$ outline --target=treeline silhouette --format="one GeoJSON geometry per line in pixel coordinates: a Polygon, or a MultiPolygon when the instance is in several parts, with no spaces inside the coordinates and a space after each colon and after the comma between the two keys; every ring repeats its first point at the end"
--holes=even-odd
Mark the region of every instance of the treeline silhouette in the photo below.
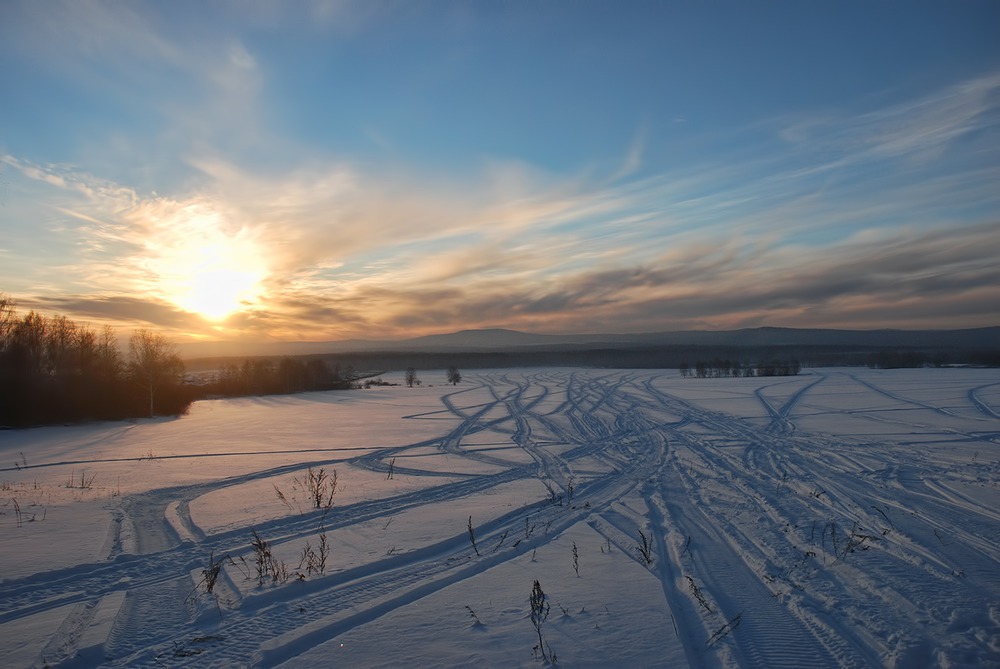
{"type": "Polygon", "coordinates": [[[21,318],[13,301],[0,294],[0,427],[18,427],[183,414],[196,399],[320,391],[358,387],[354,367],[343,368],[319,358],[246,359],[242,363],[224,362],[215,373],[196,382],[190,380],[174,346],[163,335],[144,329],[133,331],[126,352],[120,348],[117,332],[108,325],[99,331],[61,316],[47,317],[32,310],[21,318]]]}
{"type": "Polygon", "coordinates": [[[110,420],[153,415],[175,415],[185,412],[194,396],[191,388],[184,384],[184,366],[173,348],[162,335],[143,329],[134,331],[130,339],[127,355],[122,352],[114,329],[107,326],[98,331],[62,316],[46,317],[33,311],[19,318],[13,301],[0,294],[0,426],[16,427],[95,420],[110,420]]]}
{"type": "Polygon", "coordinates": [[[203,394],[229,397],[253,395],[287,394],[301,392],[356,388],[356,374],[352,367],[342,371],[338,365],[331,366],[321,358],[305,358],[283,357],[277,360],[266,358],[245,359],[240,365],[234,362],[225,362],[203,388],[203,394]]]}
{"type": "MultiPolygon", "coordinates": [[[[801,344],[746,345],[742,346],[714,345],[669,345],[609,347],[605,345],[529,346],[491,350],[419,351],[378,350],[316,354],[310,357],[322,357],[331,365],[352,366],[358,369],[405,370],[411,367],[420,372],[446,369],[453,365],[463,369],[487,369],[529,367],[581,367],[623,369],[678,369],[685,363],[695,376],[691,361],[703,360],[710,364],[717,359],[734,361],[764,361],[764,375],[770,375],[767,361],[779,361],[779,366],[799,362],[801,368],[827,367],[897,366],[902,363],[918,366],[959,365],[1000,366],[1000,347],[990,348],[941,347],[911,348],[896,346],[801,344]]],[[[756,375],[758,362],[740,364],[740,373],[745,375],[748,364],[756,375]]]]}
{"type": "Polygon", "coordinates": [[[436,369],[570,366],[657,369],[678,368],[685,377],[777,376],[799,374],[801,359],[806,366],[868,366],[885,368],[956,364],[1000,366],[1000,349],[867,347],[834,345],[574,347],[525,347],[508,350],[440,351],[376,351],[275,358],[252,358],[233,363],[232,359],[203,360],[203,374],[188,374],[175,349],[163,336],[148,330],[134,330],[125,351],[121,350],[116,332],[110,326],[97,330],[62,316],[46,317],[33,311],[20,317],[13,301],[0,294],[0,428],[183,414],[196,399],[359,388],[359,370],[429,370],[436,369]]]}
{"type": "Polygon", "coordinates": [[[930,354],[920,351],[900,351],[884,350],[870,354],[867,365],[872,368],[888,369],[905,368],[915,368],[929,366],[940,367],[948,364],[948,356],[942,352],[930,354]]]}
{"type": "Polygon", "coordinates": [[[708,361],[697,361],[693,367],[687,361],[678,366],[681,376],[685,378],[691,377],[702,378],[791,376],[800,374],[802,364],[797,360],[781,361],[773,360],[755,363],[755,364],[718,358],[708,361]]]}

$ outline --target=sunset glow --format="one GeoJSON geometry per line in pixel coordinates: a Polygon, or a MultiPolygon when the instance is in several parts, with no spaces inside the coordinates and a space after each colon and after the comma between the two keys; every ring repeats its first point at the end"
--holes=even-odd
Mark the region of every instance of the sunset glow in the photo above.
{"type": "Polygon", "coordinates": [[[262,282],[267,274],[266,252],[255,240],[252,233],[228,224],[223,215],[204,204],[179,205],[169,201],[161,201],[152,206],[136,208],[132,216],[144,231],[141,239],[145,250],[141,261],[144,271],[145,290],[152,294],[161,294],[164,300],[184,311],[195,314],[213,323],[223,321],[235,312],[252,307],[262,295],[262,282]]]}
{"type": "Polygon", "coordinates": [[[771,326],[850,328],[960,328],[996,325],[1000,311],[1000,47],[994,35],[1000,6],[987,0],[923,5],[779,3],[766,11],[733,1],[720,11],[698,3],[366,3],[120,5],[99,0],[50,4],[11,0],[0,15],[0,289],[21,307],[97,323],[164,329],[176,338],[254,341],[401,338],[473,328],[502,327],[540,332],[631,332],[771,326]]]}
{"type": "Polygon", "coordinates": [[[189,279],[180,281],[177,292],[173,299],[178,306],[186,310],[199,314],[212,321],[219,321],[242,308],[251,304],[257,293],[259,279],[254,273],[244,270],[220,267],[220,268],[199,268],[192,271],[189,279]]]}

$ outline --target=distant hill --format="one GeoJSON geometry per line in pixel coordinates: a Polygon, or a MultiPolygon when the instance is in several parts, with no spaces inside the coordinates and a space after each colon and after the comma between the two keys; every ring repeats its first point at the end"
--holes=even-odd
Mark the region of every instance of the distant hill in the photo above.
{"type": "Polygon", "coordinates": [[[323,342],[247,343],[203,342],[179,345],[181,355],[185,358],[304,355],[375,352],[425,352],[429,353],[557,351],[674,347],[711,347],[762,348],[780,346],[805,347],[933,349],[944,350],[995,350],[1000,348],[1000,327],[950,330],[853,330],[762,327],[725,331],[682,331],[630,334],[581,334],[559,335],[526,333],[507,329],[478,329],[399,340],[347,340],[323,342]]]}

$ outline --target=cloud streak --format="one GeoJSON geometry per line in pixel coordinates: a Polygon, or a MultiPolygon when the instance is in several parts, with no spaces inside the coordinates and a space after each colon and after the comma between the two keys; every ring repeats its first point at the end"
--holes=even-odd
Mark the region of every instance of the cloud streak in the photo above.
{"type": "MultiPolygon", "coordinates": [[[[27,201],[43,195],[46,231],[55,242],[30,280],[14,276],[22,303],[60,309],[82,318],[159,326],[180,337],[303,340],[411,336],[467,327],[505,326],[544,332],[657,330],[771,325],[831,327],[959,327],[997,324],[1000,291],[995,259],[1000,253],[1000,72],[985,73],[914,97],[859,109],[821,109],[811,113],[782,114],[717,133],[697,133],[697,117],[684,115],[685,151],[666,161],[656,124],[645,120],[610,160],[563,170],[522,157],[481,156],[459,168],[418,163],[395,149],[406,141],[382,132],[375,120],[357,131],[383,146],[378,158],[301,145],[272,122],[277,76],[265,44],[224,30],[208,39],[188,40],[151,9],[72,2],[50,16],[29,5],[17,5],[24,17],[24,49],[80,87],[157,118],[153,133],[132,128],[119,145],[107,140],[110,164],[122,151],[135,164],[168,163],[169,179],[157,179],[157,169],[108,179],[98,170],[4,154],[0,160],[12,178],[12,209],[31,211],[27,201]],[[200,300],[208,285],[232,283],[220,305],[200,300]]],[[[381,19],[377,12],[360,17],[337,3],[314,3],[303,8],[337,39],[350,39],[381,19]]],[[[258,7],[257,26],[281,19],[258,7]]]]}
{"type": "MultiPolygon", "coordinates": [[[[85,315],[120,320],[132,318],[184,332],[239,338],[319,339],[364,336],[404,336],[461,327],[503,325],[541,331],[628,330],[736,327],[778,322],[793,326],[863,326],[867,319],[894,326],[971,326],[992,323],[1000,296],[1000,276],[993,260],[1000,255],[1000,225],[995,220],[958,226],[934,210],[921,218],[913,215],[954,188],[963,175],[938,175],[921,188],[903,184],[876,195],[856,183],[839,188],[854,193],[846,205],[832,206],[793,178],[774,180],[774,188],[728,187],[729,177],[717,180],[715,193],[686,200],[667,174],[611,186],[573,180],[543,184],[486,170],[475,183],[425,185],[407,178],[392,183],[343,164],[302,171],[281,180],[267,180],[224,163],[196,162],[212,185],[187,198],[141,197],[127,187],[100,182],[64,169],[46,168],[6,158],[26,176],[81,197],[80,208],[66,210],[78,224],[74,231],[85,243],[76,267],[103,297],[49,302],[85,315]],[[183,310],[176,293],[196,249],[237,248],[247,247],[244,264],[260,266],[260,287],[242,312],[213,329],[183,310]],[[838,220],[850,222],[849,231],[815,241],[809,237],[838,220]],[[714,221],[735,233],[720,238],[714,221]],[[127,297],[147,294],[152,302],[127,297]]],[[[992,206],[994,197],[975,186],[972,196],[992,206]]],[[[980,170],[978,181],[984,188],[994,172],[980,170]]],[[[710,171],[693,177],[711,187],[710,171]]]]}

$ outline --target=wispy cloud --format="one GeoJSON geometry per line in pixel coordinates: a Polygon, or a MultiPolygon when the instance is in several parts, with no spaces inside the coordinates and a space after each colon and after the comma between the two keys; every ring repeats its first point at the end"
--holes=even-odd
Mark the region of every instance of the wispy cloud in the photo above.
{"type": "MultiPolygon", "coordinates": [[[[191,50],[139,9],[97,3],[32,22],[31,39],[61,40],[59,47],[39,52],[94,86],[124,97],[150,94],[167,118],[159,142],[177,142],[181,174],[163,196],[68,165],[44,164],[5,154],[0,161],[18,175],[61,194],[50,209],[73,252],[56,262],[71,296],[58,296],[59,281],[37,288],[29,302],[115,322],[134,320],[203,336],[314,339],[353,336],[403,336],[470,326],[503,325],[543,331],[643,330],[773,324],[808,326],[921,325],[976,325],[996,322],[999,301],[1000,179],[1000,74],[985,75],[915,99],[859,111],[823,110],[809,116],[781,117],[730,131],[742,142],[718,141],[710,155],[652,173],[643,168],[654,141],[643,124],[610,173],[554,173],[524,161],[483,158],[478,169],[458,174],[408,164],[394,155],[370,163],[297,146],[274,135],[258,109],[268,76],[249,44],[226,36],[191,50]],[[193,313],[199,278],[240,274],[246,282],[232,288],[243,308],[222,322],[209,323],[193,313]],[[143,80],[152,66],[179,76],[189,96],[173,98],[143,80]],[[245,159],[247,149],[276,149],[280,166],[245,159]],[[74,58],[112,59],[109,69],[73,68],[74,58]]],[[[331,22],[341,15],[335,3],[314,8],[331,22]]]]}
{"type": "Polygon", "coordinates": [[[198,317],[170,305],[148,299],[119,296],[70,295],[59,297],[37,297],[28,302],[27,306],[46,312],[70,313],[86,322],[91,319],[103,322],[110,322],[135,325],[141,327],[152,325],[178,332],[196,332],[205,326],[198,317]]]}
{"type": "Polygon", "coordinates": [[[923,161],[932,159],[961,139],[970,137],[981,131],[996,127],[1000,121],[997,117],[1000,99],[1000,73],[990,73],[911,100],[856,114],[848,112],[830,113],[804,118],[779,120],[778,136],[811,151],[818,151],[827,159],[817,161],[810,169],[834,169],[859,161],[887,159],[906,156],[923,161]]]}

